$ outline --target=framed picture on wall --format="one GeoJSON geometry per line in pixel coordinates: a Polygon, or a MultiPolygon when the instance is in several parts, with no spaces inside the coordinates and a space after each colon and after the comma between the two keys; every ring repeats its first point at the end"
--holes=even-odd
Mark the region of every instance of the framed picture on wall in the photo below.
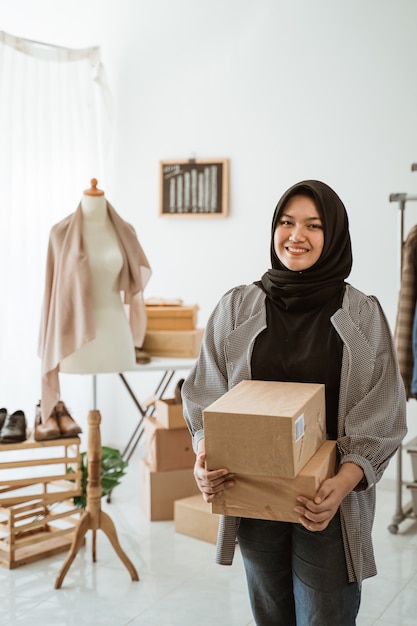
{"type": "Polygon", "coordinates": [[[229,159],[215,159],[164,160],[160,162],[160,216],[227,217],[229,210],[229,159]]]}

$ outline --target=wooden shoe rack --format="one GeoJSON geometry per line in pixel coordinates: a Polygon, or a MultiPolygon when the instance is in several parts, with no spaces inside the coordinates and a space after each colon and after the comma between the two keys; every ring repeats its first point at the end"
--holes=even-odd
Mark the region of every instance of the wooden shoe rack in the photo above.
{"type": "Polygon", "coordinates": [[[0,444],[0,565],[11,569],[69,549],[82,511],[73,505],[72,498],[81,494],[81,470],[80,441],[78,437],[38,442],[31,440],[14,444],[0,444]]]}

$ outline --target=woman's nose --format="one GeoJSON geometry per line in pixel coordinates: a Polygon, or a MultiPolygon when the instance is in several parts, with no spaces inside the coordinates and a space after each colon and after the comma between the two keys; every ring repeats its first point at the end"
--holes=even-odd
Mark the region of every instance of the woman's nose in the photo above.
{"type": "Polygon", "coordinates": [[[289,239],[289,240],[294,242],[303,240],[304,238],[304,236],[302,228],[295,227],[291,232],[289,239]]]}

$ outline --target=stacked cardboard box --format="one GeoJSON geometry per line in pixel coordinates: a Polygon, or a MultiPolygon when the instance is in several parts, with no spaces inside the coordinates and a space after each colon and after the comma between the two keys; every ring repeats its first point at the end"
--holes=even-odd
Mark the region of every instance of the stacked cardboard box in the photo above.
{"type": "Polygon", "coordinates": [[[145,460],[141,458],[141,486],[142,502],[146,515],[150,521],[174,520],[174,504],[176,500],[190,496],[199,493],[194,477],[192,469],[186,469],[166,471],[151,471],[145,460]]]}
{"type": "Polygon", "coordinates": [[[194,468],[195,456],[192,446],[191,436],[183,420],[183,426],[178,428],[167,428],[158,423],[157,418],[151,417],[146,417],[145,422],[144,429],[146,449],[146,461],[151,471],[162,472],[173,470],[194,468]]]}
{"type": "Polygon", "coordinates": [[[143,345],[143,350],[152,356],[179,358],[193,358],[198,357],[204,330],[197,328],[198,305],[185,306],[181,304],[176,305],[154,304],[146,303],[147,319],[147,329],[143,345]]]}
{"type": "Polygon", "coordinates": [[[219,516],[211,514],[211,505],[205,502],[201,493],[193,496],[177,500],[174,505],[174,512],[175,528],[176,532],[198,539],[215,544],[217,540],[219,516]]]}
{"type": "Polygon", "coordinates": [[[296,496],[301,495],[313,498],[321,482],[336,472],[336,441],[326,441],[325,406],[325,396],[324,385],[305,383],[290,383],[259,381],[242,381],[204,411],[204,424],[207,467],[211,469],[227,468],[236,475],[234,487],[227,490],[212,505],[212,513],[252,518],[296,522],[299,516],[293,509],[297,505],[296,496]]]}
{"type": "Polygon", "coordinates": [[[184,428],[185,424],[183,413],[183,405],[179,402],[174,398],[163,399],[157,399],[155,403],[156,413],[156,419],[158,423],[165,428],[170,429],[184,428]]]}
{"type": "Polygon", "coordinates": [[[145,457],[141,462],[142,503],[149,520],[174,520],[174,501],[200,493],[195,482],[194,473],[195,455],[192,448],[191,436],[182,416],[182,404],[176,404],[174,399],[165,399],[156,401],[156,410],[155,417],[146,417],[144,429],[146,450],[145,457]]]}

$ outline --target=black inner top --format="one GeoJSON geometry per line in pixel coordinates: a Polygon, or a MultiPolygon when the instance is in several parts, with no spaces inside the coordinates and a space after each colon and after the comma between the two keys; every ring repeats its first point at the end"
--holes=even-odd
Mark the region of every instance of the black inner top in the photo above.
{"type": "Polygon", "coordinates": [[[304,311],[302,315],[290,315],[269,297],[266,298],[266,307],[267,327],[257,338],[254,345],[251,362],[252,378],[256,380],[320,383],[325,385],[327,434],[330,439],[337,439],[337,417],[343,343],[330,320],[331,315],[341,306],[345,286],[343,284],[336,294],[319,307],[304,311]]]}

